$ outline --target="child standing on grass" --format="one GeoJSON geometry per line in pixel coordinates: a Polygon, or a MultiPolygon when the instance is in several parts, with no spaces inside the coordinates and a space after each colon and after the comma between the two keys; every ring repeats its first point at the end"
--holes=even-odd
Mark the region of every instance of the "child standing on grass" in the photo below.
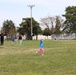
{"type": "Polygon", "coordinates": [[[38,51],[36,51],[36,53],[40,52],[43,56],[44,54],[44,45],[43,40],[40,40],[40,44],[39,45],[40,47],[38,51]]]}

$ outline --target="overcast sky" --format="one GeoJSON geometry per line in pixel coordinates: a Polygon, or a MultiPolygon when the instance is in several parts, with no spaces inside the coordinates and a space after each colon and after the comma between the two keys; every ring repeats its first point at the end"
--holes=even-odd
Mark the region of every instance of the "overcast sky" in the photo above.
{"type": "Polygon", "coordinates": [[[16,26],[20,26],[18,25],[22,22],[22,18],[30,17],[31,16],[30,11],[30,7],[26,6],[29,5],[34,5],[36,6],[32,8],[32,15],[36,21],[40,22],[40,19],[46,17],[50,15],[51,16],[60,15],[60,16],[65,13],[65,8],[68,6],[75,6],[76,4],[76,0],[0,0],[0,27],[2,27],[2,22],[3,24],[4,20],[8,20],[6,19],[11,20],[15,23],[16,26]]]}

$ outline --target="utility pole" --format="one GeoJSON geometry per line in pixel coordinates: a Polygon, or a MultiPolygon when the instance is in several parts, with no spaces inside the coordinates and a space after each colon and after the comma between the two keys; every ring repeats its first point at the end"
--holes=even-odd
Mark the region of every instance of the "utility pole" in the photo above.
{"type": "Polygon", "coordinates": [[[36,5],[28,5],[26,6],[30,7],[31,19],[31,39],[32,41],[33,31],[32,20],[32,8],[36,5]]]}

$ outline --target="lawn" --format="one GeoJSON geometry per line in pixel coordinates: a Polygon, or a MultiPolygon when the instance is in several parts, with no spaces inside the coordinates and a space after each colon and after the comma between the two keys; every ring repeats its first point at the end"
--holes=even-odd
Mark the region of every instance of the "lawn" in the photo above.
{"type": "Polygon", "coordinates": [[[36,50],[40,49],[39,48],[39,41],[33,40],[32,41],[26,40],[23,45],[19,45],[19,42],[18,42],[14,45],[13,46],[11,41],[5,41],[5,42],[4,46],[0,46],[0,75],[76,75],[76,40],[44,40],[44,47],[45,53],[43,57],[41,54],[36,54],[36,50]]]}

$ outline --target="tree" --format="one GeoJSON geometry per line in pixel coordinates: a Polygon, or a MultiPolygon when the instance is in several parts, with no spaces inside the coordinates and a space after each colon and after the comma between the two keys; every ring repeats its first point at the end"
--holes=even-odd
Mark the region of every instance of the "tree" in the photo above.
{"type": "Polygon", "coordinates": [[[49,17],[43,18],[41,20],[42,25],[46,26],[47,28],[51,30],[51,32],[49,33],[56,34],[57,34],[61,32],[60,29],[63,21],[61,17],[59,16],[52,17],[48,16],[49,17]]]}
{"type": "Polygon", "coordinates": [[[63,18],[62,20],[60,16],[56,16],[56,21],[55,25],[56,23],[54,31],[55,34],[60,34],[61,32],[61,27],[63,23],[63,18]]]}
{"type": "Polygon", "coordinates": [[[7,20],[3,22],[3,24],[2,31],[6,33],[8,37],[9,36],[10,37],[16,34],[16,30],[15,25],[12,20],[7,20]]]}
{"type": "Polygon", "coordinates": [[[76,6],[68,6],[65,11],[66,13],[63,15],[65,18],[66,19],[64,23],[64,27],[63,31],[70,33],[71,33],[75,32],[76,34],[76,6]]]}
{"type": "Polygon", "coordinates": [[[41,20],[40,20],[42,25],[45,26],[47,27],[45,28],[51,29],[52,33],[54,33],[54,27],[55,19],[56,18],[52,17],[49,16],[45,18],[41,18],[41,20]]]}
{"type": "MultiPolygon", "coordinates": [[[[26,34],[26,38],[29,39],[30,39],[31,35],[31,18],[23,18],[21,23],[19,29],[18,28],[19,33],[24,34],[26,34]]],[[[33,35],[37,35],[36,36],[40,33],[41,33],[41,27],[40,27],[38,22],[33,19],[35,18],[32,18],[32,23],[33,27],[32,25],[33,31],[33,35]]]]}
{"type": "Polygon", "coordinates": [[[47,36],[52,34],[51,30],[49,28],[45,28],[43,31],[43,35],[46,35],[47,36]]]}

